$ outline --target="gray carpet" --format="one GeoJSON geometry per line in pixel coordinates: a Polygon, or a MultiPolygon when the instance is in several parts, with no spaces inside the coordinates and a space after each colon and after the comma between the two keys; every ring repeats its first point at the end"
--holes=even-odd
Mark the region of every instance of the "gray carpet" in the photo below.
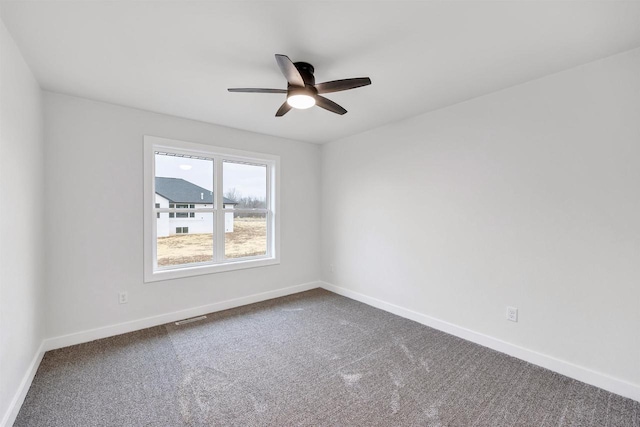
{"type": "Polygon", "coordinates": [[[49,352],[44,357],[14,426],[416,426],[640,426],[640,403],[624,398],[324,290],[315,290],[209,315],[206,320],[181,326],[171,324],[49,352]]]}

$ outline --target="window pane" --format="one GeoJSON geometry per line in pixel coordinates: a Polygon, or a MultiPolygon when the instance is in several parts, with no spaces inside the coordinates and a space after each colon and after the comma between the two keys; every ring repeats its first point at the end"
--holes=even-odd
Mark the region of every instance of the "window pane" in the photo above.
{"type": "Polygon", "coordinates": [[[203,221],[199,222],[195,227],[191,223],[187,226],[179,224],[179,219],[171,219],[167,216],[162,216],[156,220],[157,244],[157,263],[158,267],[166,267],[196,263],[203,262],[211,262],[213,259],[213,213],[198,214],[200,215],[208,215],[208,225],[203,221]]]}
{"type": "MultiPolygon", "coordinates": [[[[213,159],[193,158],[170,153],[155,153],[155,204],[162,208],[192,208],[197,209],[213,207],[213,159]]],[[[186,216],[179,214],[175,216],[181,218],[186,216]]]]}
{"type": "Polygon", "coordinates": [[[225,212],[225,258],[236,258],[267,255],[267,228],[266,213],[255,213],[225,212]]]}
{"type": "Polygon", "coordinates": [[[266,208],[267,182],[267,169],[266,165],[258,165],[224,161],[223,164],[223,191],[225,208],[266,208]]]}

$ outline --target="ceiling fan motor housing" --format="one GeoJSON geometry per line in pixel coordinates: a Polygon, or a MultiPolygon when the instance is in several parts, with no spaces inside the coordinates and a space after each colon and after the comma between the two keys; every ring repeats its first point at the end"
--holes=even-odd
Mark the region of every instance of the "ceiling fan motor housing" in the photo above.
{"type": "Polygon", "coordinates": [[[287,98],[295,95],[303,95],[310,96],[314,97],[318,92],[314,85],[315,85],[314,68],[311,64],[304,62],[297,62],[293,64],[299,72],[301,76],[305,83],[305,87],[301,87],[293,85],[289,83],[287,89],[287,98]]]}
{"type": "Polygon", "coordinates": [[[315,85],[314,68],[311,64],[304,62],[295,62],[294,65],[299,72],[305,83],[306,86],[311,85],[311,86],[315,85]]]}
{"type": "Polygon", "coordinates": [[[318,94],[317,89],[313,86],[300,87],[296,86],[288,85],[287,93],[287,97],[290,97],[295,95],[299,95],[314,96],[318,94]]]}

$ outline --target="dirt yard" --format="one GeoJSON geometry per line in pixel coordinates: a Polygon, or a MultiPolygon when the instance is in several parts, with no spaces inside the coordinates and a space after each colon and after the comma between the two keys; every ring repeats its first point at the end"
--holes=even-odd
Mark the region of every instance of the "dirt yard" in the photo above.
{"type": "MultiPolygon", "coordinates": [[[[157,245],[158,266],[168,266],[208,261],[212,261],[213,245],[213,234],[184,234],[158,238],[157,245]]],[[[266,223],[264,218],[236,218],[234,222],[234,232],[225,234],[225,254],[227,258],[237,258],[249,256],[264,255],[266,251],[266,223]]]]}

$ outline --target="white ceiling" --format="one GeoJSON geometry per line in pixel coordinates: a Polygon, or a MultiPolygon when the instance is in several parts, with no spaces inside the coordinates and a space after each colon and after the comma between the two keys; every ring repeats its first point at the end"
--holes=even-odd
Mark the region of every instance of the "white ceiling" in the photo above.
{"type": "Polygon", "coordinates": [[[2,18],[34,73],[44,89],[296,140],[323,143],[459,102],[613,54],[640,46],[640,2],[570,2],[562,1],[506,2],[290,1],[278,2],[202,1],[140,2],[128,1],[2,1],[2,18]],[[282,118],[273,117],[285,95],[228,93],[228,87],[287,88],[273,56],[277,53],[288,55],[293,61],[305,61],[315,65],[317,82],[344,78],[370,76],[373,85],[327,96],[350,111],[343,117],[318,108],[294,110],[282,118]]]}

